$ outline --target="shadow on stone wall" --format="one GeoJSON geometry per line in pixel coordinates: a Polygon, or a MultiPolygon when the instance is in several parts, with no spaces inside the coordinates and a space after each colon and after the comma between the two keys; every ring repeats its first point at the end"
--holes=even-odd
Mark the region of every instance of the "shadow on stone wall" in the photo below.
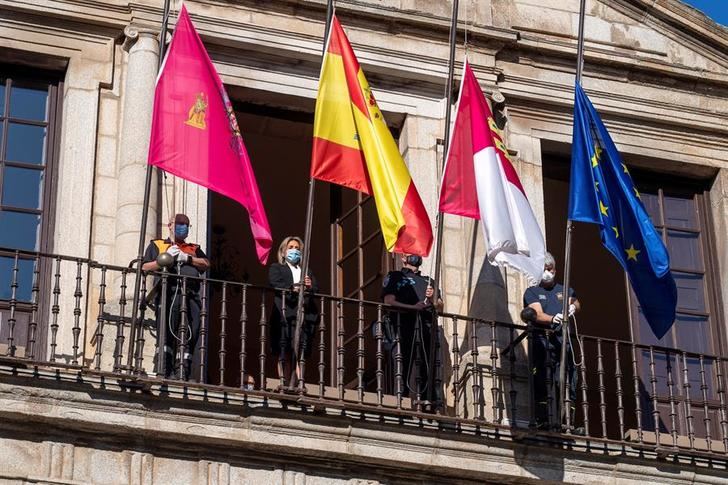
{"type": "Polygon", "coordinates": [[[477,279],[475,282],[473,294],[469,307],[468,315],[480,319],[505,323],[513,323],[508,308],[508,297],[506,285],[499,267],[492,265],[484,259],[477,279]]]}

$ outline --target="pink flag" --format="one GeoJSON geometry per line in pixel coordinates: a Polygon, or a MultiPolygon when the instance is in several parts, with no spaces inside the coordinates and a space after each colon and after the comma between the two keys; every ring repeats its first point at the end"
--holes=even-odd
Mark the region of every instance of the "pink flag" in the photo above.
{"type": "Polygon", "coordinates": [[[495,124],[491,110],[466,59],[455,121],[449,147],[442,182],[439,207],[441,212],[480,219],[484,230],[488,259],[492,264],[510,266],[524,273],[532,283],[537,284],[541,280],[545,255],[545,245],[542,233],[503,141],[503,133],[495,124]]]}
{"type": "Polygon", "coordinates": [[[271,232],[248,155],[236,119],[233,108],[222,83],[183,4],[175,29],[174,34],[156,84],[153,118],[148,163],[177,176],[208,188],[240,203],[248,211],[258,257],[262,264],[266,263],[272,244],[271,232]]]}

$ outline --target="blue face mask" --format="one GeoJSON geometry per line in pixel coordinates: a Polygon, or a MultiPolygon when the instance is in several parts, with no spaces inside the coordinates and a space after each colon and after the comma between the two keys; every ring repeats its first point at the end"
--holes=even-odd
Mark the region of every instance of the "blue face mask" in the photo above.
{"type": "Polygon", "coordinates": [[[291,248],[293,249],[288,249],[286,253],[286,260],[292,264],[294,264],[294,265],[299,263],[301,259],[301,252],[299,249],[291,248]]]}
{"type": "Polygon", "coordinates": [[[184,239],[188,236],[189,230],[189,226],[184,224],[176,224],[175,227],[175,235],[177,238],[184,239]]]}

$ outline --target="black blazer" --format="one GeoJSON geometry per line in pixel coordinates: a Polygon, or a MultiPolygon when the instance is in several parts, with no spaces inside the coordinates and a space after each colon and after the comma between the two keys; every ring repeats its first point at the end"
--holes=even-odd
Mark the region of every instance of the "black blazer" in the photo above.
{"type": "MultiPolygon", "coordinates": [[[[295,318],[298,304],[298,291],[293,289],[293,275],[291,270],[287,264],[273,263],[269,268],[269,282],[270,286],[278,290],[288,289],[285,300],[285,315],[287,319],[295,318]]],[[[311,294],[319,292],[316,280],[309,267],[308,275],[311,279],[312,284],[311,288],[305,291],[304,302],[304,320],[307,322],[314,322],[318,320],[319,312],[315,299],[311,294]]],[[[275,291],[274,308],[271,317],[271,323],[283,323],[283,295],[282,291],[275,291]]]]}

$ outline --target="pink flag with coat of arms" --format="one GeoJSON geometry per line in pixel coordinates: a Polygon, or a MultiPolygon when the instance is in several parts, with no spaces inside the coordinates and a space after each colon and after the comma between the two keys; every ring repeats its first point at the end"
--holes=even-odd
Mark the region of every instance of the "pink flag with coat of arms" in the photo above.
{"type": "Polygon", "coordinates": [[[271,232],[251,165],[237,122],[233,108],[222,83],[183,4],[174,32],[172,40],[158,77],[155,92],[153,118],[148,163],[186,180],[193,182],[232,199],[244,206],[248,212],[258,258],[262,264],[266,263],[272,244],[271,232]]]}
{"type": "Polygon", "coordinates": [[[496,125],[490,108],[466,59],[464,67],[456,117],[448,151],[442,182],[439,206],[442,212],[481,220],[486,242],[487,257],[491,264],[509,266],[525,274],[533,285],[540,282],[544,267],[545,245],[542,233],[511,160],[503,140],[503,133],[496,125]]]}

